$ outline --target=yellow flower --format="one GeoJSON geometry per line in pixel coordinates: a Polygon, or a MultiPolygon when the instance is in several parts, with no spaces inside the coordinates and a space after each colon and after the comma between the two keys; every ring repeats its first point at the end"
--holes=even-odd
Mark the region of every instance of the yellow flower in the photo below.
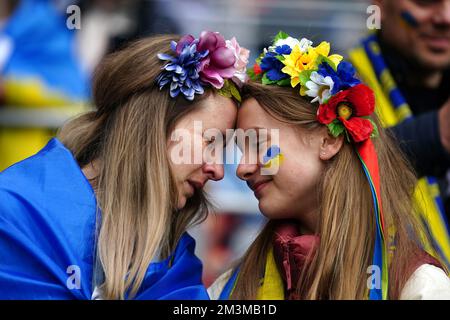
{"type": "MultiPolygon", "coordinates": [[[[315,70],[318,68],[317,64],[317,60],[319,56],[323,56],[327,58],[333,62],[336,67],[343,58],[342,56],[336,54],[329,56],[328,55],[330,51],[330,44],[327,42],[322,42],[316,47],[309,47],[303,53],[299,46],[295,45],[293,49],[289,55],[284,55],[285,58],[283,62],[285,66],[281,71],[291,76],[291,86],[296,87],[300,82],[299,76],[302,71],[309,70],[315,70]]],[[[306,90],[301,90],[301,94],[304,95],[306,90]]]]}

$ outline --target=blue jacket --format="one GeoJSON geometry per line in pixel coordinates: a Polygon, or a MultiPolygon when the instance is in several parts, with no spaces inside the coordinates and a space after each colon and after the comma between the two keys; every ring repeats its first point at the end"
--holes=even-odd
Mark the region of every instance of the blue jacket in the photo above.
{"type": "MultiPolygon", "coordinates": [[[[39,153],[14,165],[0,173],[0,299],[91,299],[93,291],[93,279],[95,256],[96,199],[93,190],[70,152],[56,139],[52,139],[39,153]]],[[[150,264],[136,299],[208,299],[207,291],[201,283],[202,265],[194,253],[195,242],[188,234],[184,234],[171,257],[163,261],[150,264]]]]}

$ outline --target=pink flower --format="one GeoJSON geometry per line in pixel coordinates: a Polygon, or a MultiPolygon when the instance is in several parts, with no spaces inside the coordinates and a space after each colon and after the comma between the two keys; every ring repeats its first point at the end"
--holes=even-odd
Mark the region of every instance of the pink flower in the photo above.
{"type": "Polygon", "coordinates": [[[188,34],[188,35],[183,36],[178,42],[176,45],[175,51],[176,51],[178,55],[180,55],[186,45],[190,45],[191,43],[195,41],[195,39],[193,36],[188,34]]]}
{"type": "Polygon", "coordinates": [[[248,49],[241,47],[240,46],[235,37],[234,36],[231,40],[227,40],[226,43],[227,48],[231,49],[233,52],[236,59],[234,66],[236,70],[234,77],[238,78],[241,82],[246,82],[247,78],[246,69],[246,67],[249,61],[249,56],[250,52],[248,49]]]}
{"type": "Polygon", "coordinates": [[[203,82],[209,83],[213,86],[218,89],[222,88],[224,84],[224,79],[228,78],[232,78],[236,71],[235,65],[236,59],[233,49],[227,48],[225,39],[218,33],[207,31],[203,31],[200,36],[197,48],[199,51],[208,50],[209,54],[201,63],[200,73],[200,77],[203,82]]]}

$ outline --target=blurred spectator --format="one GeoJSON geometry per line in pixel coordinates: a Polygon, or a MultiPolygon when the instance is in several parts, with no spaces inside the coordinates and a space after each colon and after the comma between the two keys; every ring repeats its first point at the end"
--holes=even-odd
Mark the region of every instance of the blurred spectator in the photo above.
{"type": "MultiPolygon", "coordinates": [[[[0,75],[2,79],[3,95],[3,102],[10,109],[61,107],[67,107],[84,102],[89,98],[88,78],[81,70],[74,48],[74,41],[75,31],[67,28],[66,23],[67,17],[65,8],[62,12],[55,4],[59,1],[43,0],[23,0],[17,1],[5,0],[1,2],[9,9],[3,18],[3,23],[0,29],[0,75]]],[[[20,160],[33,154],[44,146],[53,132],[40,128],[23,127],[21,128],[3,127],[0,130],[0,170],[20,160]]]]}
{"type": "MultiPolygon", "coordinates": [[[[11,14],[17,4],[17,1],[7,0],[0,2],[0,30],[1,30],[10,14],[11,14]]],[[[4,65],[10,54],[9,41],[5,38],[0,36],[0,71],[2,70],[4,65]]],[[[4,104],[4,100],[5,94],[4,89],[3,80],[0,73],[0,106],[4,104]]]]}
{"type": "Polygon", "coordinates": [[[377,1],[372,2],[381,8],[381,30],[365,39],[360,47],[350,52],[350,58],[362,78],[375,90],[377,97],[377,111],[383,123],[391,128],[401,147],[414,166],[421,179],[418,186],[418,193],[416,199],[422,214],[421,218],[434,240],[434,249],[446,259],[447,266],[450,266],[450,242],[447,219],[450,212],[449,182],[446,175],[450,168],[450,0],[419,1],[415,0],[377,1]]]}
{"type": "Polygon", "coordinates": [[[98,0],[90,1],[84,0],[79,3],[83,14],[82,27],[79,33],[78,38],[80,50],[80,54],[86,69],[92,71],[104,55],[114,51],[129,42],[142,37],[157,34],[161,34],[178,33],[178,27],[171,18],[164,14],[164,8],[160,1],[132,0],[98,0]]]}

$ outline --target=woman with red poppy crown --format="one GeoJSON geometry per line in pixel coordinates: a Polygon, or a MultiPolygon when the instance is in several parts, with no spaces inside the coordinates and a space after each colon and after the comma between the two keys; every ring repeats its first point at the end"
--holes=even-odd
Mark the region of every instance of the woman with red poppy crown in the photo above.
{"type": "Polygon", "coordinates": [[[450,299],[450,280],[438,257],[433,257],[426,252],[426,234],[415,220],[411,198],[416,180],[414,174],[387,132],[383,131],[374,113],[375,98],[371,89],[357,79],[353,67],[339,55],[330,54],[330,44],[324,41],[317,46],[307,39],[299,40],[281,32],[275,37],[273,45],[265,50],[248,73],[251,79],[243,88],[243,102],[239,110],[237,126],[242,129],[259,128],[278,131],[280,137],[258,135],[258,143],[241,145],[243,155],[236,174],[246,182],[258,198],[260,210],[269,220],[246,253],[231,270],[221,276],[209,289],[210,298],[221,299],[450,299]],[[252,151],[257,152],[259,159],[255,165],[247,161],[252,151]],[[263,169],[274,165],[278,166],[275,174],[265,174],[263,169]]]}

